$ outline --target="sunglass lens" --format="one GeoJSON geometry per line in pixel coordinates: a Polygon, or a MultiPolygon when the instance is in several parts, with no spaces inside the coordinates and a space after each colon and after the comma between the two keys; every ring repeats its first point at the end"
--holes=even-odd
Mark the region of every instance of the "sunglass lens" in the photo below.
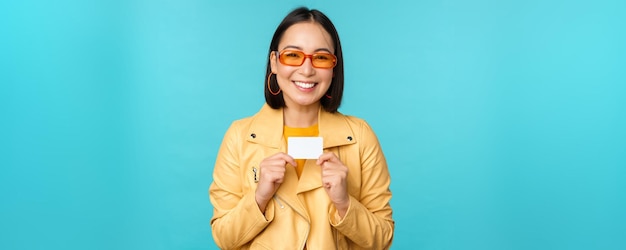
{"type": "Polygon", "coordinates": [[[280,58],[282,63],[293,66],[298,66],[302,64],[305,58],[305,57],[304,53],[296,51],[286,51],[282,53],[281,52],[280,58]]]}
{"type": "Polygon", "coordinates": [[[312,60],[313,64],[315,67],[324,68],[331,68],[334,66],[335,60],[333,56],[329,54],[322,53],[320,54],[315,54],[312,56],[312,60]]]}

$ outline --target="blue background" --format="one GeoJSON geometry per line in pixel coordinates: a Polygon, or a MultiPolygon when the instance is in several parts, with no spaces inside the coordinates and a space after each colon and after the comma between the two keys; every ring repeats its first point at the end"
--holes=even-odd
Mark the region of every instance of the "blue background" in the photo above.
{"type": "Polygon", "coordinates": [[[49,1],[0,1],[0,249],[214,249],[209,222],[212,212],[207,193],[215,157],[224,132],[233,120],[254,114],[263,104],[264,73],[269,42],[276,26],[292,8],[304,5],[324,11],[339,29],[345,55],[346,95],[340,111],[366,119],[377,133],[387,157],[392,177],[393,205],[396,230],[393,249],[626,249],[626,18],[626,2],[605,0],[557,1],[448,0],[444,1],[183,1],[177,0],[49,1]]]}

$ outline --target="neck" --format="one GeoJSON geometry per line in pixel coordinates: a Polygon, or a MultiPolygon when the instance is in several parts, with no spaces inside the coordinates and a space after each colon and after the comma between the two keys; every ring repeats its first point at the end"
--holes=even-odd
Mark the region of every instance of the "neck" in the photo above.
{"type": "Polygon", "coordinates": [[[284,125],[290,127],[302,128],[309,127],[315,125],[318,121],[318,114],[320,105],[319,104],[313,105],[305,107],[299,107],[293,108],[285,107],[283,110],[284,121],[284,125]]]}

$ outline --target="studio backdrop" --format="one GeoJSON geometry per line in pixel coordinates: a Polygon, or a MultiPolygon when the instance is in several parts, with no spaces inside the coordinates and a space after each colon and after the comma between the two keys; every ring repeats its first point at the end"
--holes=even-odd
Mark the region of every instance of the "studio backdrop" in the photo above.
{"type": "Polygon", "coordinates": [[[261,109],[269,42],[277,25],[288,12],[301,5],[321,10],[333,20],[341,38],[345,61],[345,93],[340,112],[365,119],[378,135],[391,171],[393,216],[396,222],[393,249],[626,249],[626,2],[617,0],[545,1],[432,0],[420,1],[207,1],[195,0],[123,1],[24,0],[0,2],[0,249],[216,249],[209,224],[212,213],[208,192],[217,151],[226,130],[232,121],[252,115],[261,109]]]}

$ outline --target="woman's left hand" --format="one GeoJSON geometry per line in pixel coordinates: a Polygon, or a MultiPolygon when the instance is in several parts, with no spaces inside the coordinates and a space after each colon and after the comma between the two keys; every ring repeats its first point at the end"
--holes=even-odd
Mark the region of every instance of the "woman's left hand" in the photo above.
{"type": "Polygon", "coordinates": [[[339,214],[339,216],[343,218],[349,207],[350,203],[347,187],[347,183],[348,167],[344,165],[334,153],[330,152],[326,152],[319,157],[316,163],[318,165],[322,168],[322,184],[330,199],[334,204],[339,214]]]}

